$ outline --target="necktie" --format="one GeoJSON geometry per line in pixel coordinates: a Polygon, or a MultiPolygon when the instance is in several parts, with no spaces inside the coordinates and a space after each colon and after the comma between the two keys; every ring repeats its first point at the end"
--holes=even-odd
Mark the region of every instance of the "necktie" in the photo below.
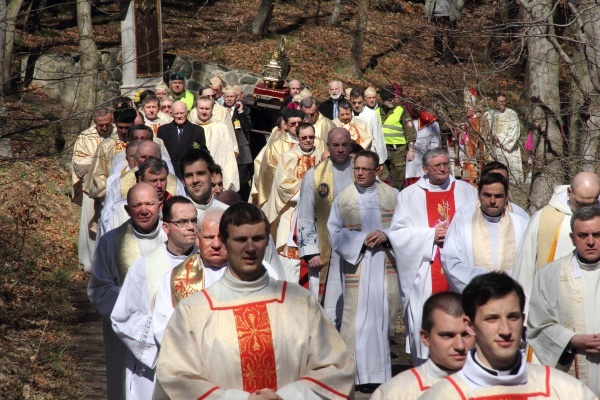
{"type": "Polygon", "coordinates": [[[183,132],[183,127],[179,126],[177,127],[178,131],[178,141],[180,144],[182,134],[183,132]]]}

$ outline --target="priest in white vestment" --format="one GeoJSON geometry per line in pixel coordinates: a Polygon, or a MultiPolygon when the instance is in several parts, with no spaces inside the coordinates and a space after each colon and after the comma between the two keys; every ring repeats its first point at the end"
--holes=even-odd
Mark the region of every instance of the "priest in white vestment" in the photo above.
{"type": "Polygon", "coordinates": [[[181,181],[173,174],[168,171],[168,166],[165,160],[161,159],[158,145],[148,140],[140,143],[134,159],[135,167],[113,180],[109,177],[105,200],[100,219],[99,236],[119,226],[128,219],[124,207],[128,190],[138,182],[145,182],[151,184],[157,191],[160,203],[173,195],[185,195],[185,190],[181,181]]]}
{"type": "Polygon", "coordinates": [[[356,384],[361,385],[381,384],[391,378],[391,362],[388,336],[390,324],[395,324],[395,320],[390,320],[388,297],[392,300],[399,298],[397,274],[394,269],[395,261],[387,235],[391,217],[396,206],[398,191],[394,188],[376,180],[380,163],[377,153],[364,150],[357,154],[354,161],[354,171],[355,183],[344,190],[335,198],[328,222],[328,228],[332,251],[339,255],[339,263],[330,263],[330,275],[343,275],[344,285],[334,290],[334,286],[329,284],[324,298],[335,296],[331,303],[335,302],[340,305],[337,314],[341,324],[340,333],[355,357],[357,369],[356,384]]]}
{"type": "Polygon", "coordinates": [[[215,163],[222,167],[224,188],[228,190],[238,191],[240,187],[239,174],[234,147],[225,124],[217,120],[213,115],[213,111],[214,103],[211,98],[204,96],[200,96],[196,102],[197,118],[196,123],[201,126],[204,130],[206,141],[206,145],[215,163]]]}
{"type": "Polygon", "coordinates": [[[535,354],[542,364],[567,371],[588,386],[596,395],[600,395],[600,316],[597,312],[600,308],[600,205],[581,207],[574,213],[571,219],[572,232],[571,237],[576,250],[572,253],[556,260],[540,269],[536,275],[531,295],[528,322],[528,341],[535,354]]]}
{"type": "MultiPolygon", "coordinates": [[[[507,166],[494,160],[483,165],[480,176],[486,175],[488,173],[499,173],[507,179],[509,179],[509,172],[507,166]]],[[[506,204],[506,210],[511,213],[513,213],[529,221],[531,216],[520,206],[510,201],[511,196],[510,193],[510,181],[509,183],[509,191],[508,200],[506,204]]],[[[482,205],[478,200],[464,204],[455,212],[455,218],[467,213],[473,212],[482,205]]]]}
{"type": "Polygon", "coordinates": [[[75,202],[81,202],[81,210],[78,243],[78,256],[79,264],[83,267],[84,271],[89,272],[91,268],[92,259],[96,245],[96,238],[94,233],[90,232],[89,227],[89,223],[94,216],[95,210],[94,205],[94,201],[83,189],[86,180],[90,177],[89,173],[93,158],[99,144],[113,133],[114,127],[112,114],[108,108],[100,108],[95,112],[94,119],[94,125],[84,131],[78,136],[73,148],[72,167],[73,198],[75,202]]]}
{"type": "Polygon", "coordinates": [[[336,127],[332,120],[326,117],[317,110],[319,105],[316,99],[312,96],[308,96],[300,101],[300,108],[309,118],[315,129],[315,133],[316,137],[320,139],[323,143],[327,143],[327,136],[330,131],[336,127]]]}
{"type": "Polygon", "coordinates": [[[299,145],[281,155],[275,174],[270,197],[262,208],[271,224],[270,230],[286,273],[287,280],[299,284],[302,274],[302,281],[308,283],[307,268],[305,274],[301,273],[301,262],[298,255],[297,236],[297,218],[296,209],[302,180],[307,171],[319,163],[323,152],[315,147],[315,134],[314,127],[309,123],[304,122],[299,124],[297,128],[299,145]]]}
{"type": "MultiPolygon", "coordinates": [[[[569,254],[575,249],[570,236],[571,231],[570,220],[574,211],[583,206],[597,203],[600,195],[600,179],[594,172],[581,172],[576,175],[569,185],[557,186],[549,203],[540,210],[533,214],[517,251],[512,277],[522,285],[527,299],[531,299],[531,292],[536,274],[542,266],[569,254]]],[[[525,311],[527,315],[528,305],[527,301],[525,311]]]]}
{"type": "Polygon", "coordinates": [[[181,161],[183,172],[183,181],[187,197],[190,199],[198,211],[198,218],[205,210],[214,207],[225,209],[229,206],[217,200],[212,193],[212,178],[214,161],[210,155],[206,151],[200,150],[193,150],[188,152],[181,161]]]}
{"type": "Polygon", "coordinates": [[[131,218],[128,222],[107,233],[99,240],[92,264],[92,268],[87,292],[92,304],[102,316],[107,376],[107,399],[125,399],[125,359],[126,349],[124,345],[114,332],[111,325],[110,316],[129,268],[136,259],[147,254],[166,240],[166,236],[159,223],[159,209],[160,205],[156,191],[151,185],[144,183],[139,183],[129,191],[127,209],[130,214],[131,218]]]}
{"type": "MultiPolygon", "coordinates": [[[[196,244],[198,252],[191,255],[161,278],[160,287],[156,296],[156,300],[152,318],[154,337],[157,344],[161,345],[166,327],[178,303],[185,298],[193,294],[211,286],[221,278],[227,269],[227,250],[218,236],[220,219],[224,210],[216,208],[212,208],[203,213],[198,220],[196,244]]],[[[270,277],[279,280],[283,280],[272,266],[264,260],[263,265],[270,277]]]]}
{"type": "Polygon", "coordinates": [[[154,389],[155,367],[158,354],[158,346],[154,339],[152,317],[156,295],[163,275],[182,262],[195,251],[197,212],[189,199],[181,196],[170,197],[164,204],[162,228],[167,236],[167,241],[135,261],[129,269],[111,315],[112,328],[128,349],[125,364],[126,371],[127,399],[150,399],[154,389]]]}
{"type": "Polygon", "coordinates": [[[377,153],[381,164],[384,164],[387,159],[387,150],[383,133],[381,121],[379,113],[366,106],[363,89],[358,88],[352,88],[349,98],[352,109],[352,114],[355,118],[364,122],[367,126],[372,137],[372,145],[371,149],[377,153]]]}
{"type": "Polygon", "coordinates": [[[152,131],[155,137],[158,135],[158,128],[163,125],[165,125],[172,122],[172,118],[165,114],[160,112],[160,100],[154,97],[148,96],[142,102],[141,108],[140,110],[144,118],[144,124],[149,127],[152,131]]]}
{"type": "Polygon", "coordinates": [[[333,122],[337,127],[341,127],[349,131],[353,141],[358,144],[366,150],[370,150],[372,146],[373,138],[368,126],[366,123],[352,115],[352,108],[350,103],[346,99],[341,99],[338,103],[338,118],[334,119],[333,122]]]}
{"type": "Polygon", "coordinates": [[[200,398],[248,399],[251,394],[276,394],[282,399],[347,399],[352,392],[355,370],[352,358],[341,338],[312,295],[297,285],[269,277],[261,263],[269,240],[268,221],[260,209],[247,203],[236,203],[222,215],[219,234],[227,249],[229,265],[222,278],[210,287],[184,299],[178,304],[165,332],[157,367],[157,383],[153,399],[176,399],[192,396],[200,398]]]}
{"type": "Polygon", "coordinates": [[[461,293],[469,282],[476,276],[492,271],[503,271],[511,275],[516,248],[527,226],[528,220],[510,212],[505,208],[508,201],[508,180],[503,175],[496,173],[489,173],[482,176],[478,183],[478,198],[480,206],[472,212],[454,217],[444,242],[444,247],[441,253],[442,265],[451,290],[461,293]]]}
{"type": "MultiPolygon", "coordinates": [[[[147,141],[152,142],[159,146],[160,152],[160,156],[167,164],[169,169],[169,173],[175,174],[169,154],[162,140],[152,132],[151,128],[146,125],[134,125],[129,128],[128,135],[128,143],[133,143],[147,141]]],[[[109,172],[109,177],[117,172],[122,171],[128,163],[125,152],[124,150],[117,153],[113,156],[109,172]]],[[[109,185],[107,181],[107,190],[109,189],[109,185]]]]}
{"type": "MultiPolygon", "coordinates": [[[[330,157],[308,171],[304,176],[300,190],[300,198],[297,205],[298,219],[298,236],[299,256],[307,262],[309,270],[309,289],[320,301],[325,289],[325,282],[330,279],[338,286],[342,283],[342,276],[328,276],[328,268],[331,256],[333,262],[339,262],[339,257],[336,253],[332,253],[328,235],[327,224],[334,198],[346,188],[352,184],[354,178],[350,156],[351,141],[349,132],[342,128],[336,128],[329,132],[327,146],[330,157]]],[[[336,310],[339,305],[335,304],[324,304],[324,308],[334,323],[339,326],[340,321],[336,319],[336,310]]]]}
{"type": "Polygon", "coordinates": [[[400,192],[388,236],[393,247],[396,259],[403,310],[403,316],[407,337],[407,350],[413,357],[413,361],[416,366],[421,365],[428,357],[428,350],[421,342],[419,336],[422,308],[425,301],[431,294],[448,290],[449,286],[443,272],[440,254],[449,225],[456,210],[463,204],[477,198],[477,190],[468,183],[457,181],[450,175],[450,167],[448,153],[442,148],[428,150],[423,157],[423,169],[425,174],[419,181],[400,192]]]}
{"type": "Polygon", "coordinates": [[[467,357],[467,353],[474,345],[475,337],[468,328],[468,321],[462,308],[460,295],[453,292],[442,292],[431,296],[425,303],[423,310],[423,324],[421,328],[421,340],[429,349],[430,359],[420,366],[404,371],[382,385],[373,394],[370,400],[416,400],[426,391],[437,382],[458,371],[463,367],[467,357]]]}
{"type": "Polygon", "coordinates": [[[420,398],[425,400],[504,399],[559,399],[570,400],[575,399],[590,400],[598,398],[583,383],[563,372],[550,367],[528,363],[520,349],[523,330],[524,292],[519,284],[503,272],[493,272],[475,277],[462,293],[463,308],[470,321],[470,326],[475,335],[476,347],[469,352],[462,370],[440,381],[423,394],[420,398]]]}
{"type": "Polygon", "coordinates": [[[96,150],[89,172],[89,178],[85,182],[84,190],[88,193],[90,197],[101,202],[105,196],[106,182],[110,173],[113,158],[116,154],[125,150],[128,139],[129,128],[134,125],[135,118],[137,117],[137,112],[132,108],[119,109],[114,112],[114,116],[116,129],[115,133],[101,142],[96,150]]]}
{"type": "MultiPolygon", "coordinates": [[[[235,134],[235,130],[231,118],[227,109],[223,105],[219,103],[214,101],[215,94],[214,90],[210,88],[202,89],[201,96],[205,96],[211,98],[214,104],[213,111],[213,116],[216,121],[224,123],[227,127],[231,142],[233,144],[233,148],[235,155],[239,154],[239,151],[235,134]]],[[[198,123],[198,110],[194,106],[189,113],[188,119],[193,123],[198,123]]]]}

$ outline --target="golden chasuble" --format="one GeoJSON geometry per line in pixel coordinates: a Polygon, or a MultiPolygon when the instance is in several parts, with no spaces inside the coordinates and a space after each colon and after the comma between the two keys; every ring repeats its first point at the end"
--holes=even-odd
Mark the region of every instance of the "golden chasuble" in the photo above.
{"type": "MultiPolygon", "coordinates": [[[[472,225],[472,244],[474,265],[480,266],[492,271],[494,270],[493,258],[489,232],[482,212],[478,210],[473,214],[472,225]]],[[[514,262],[514,257],[516,248],[514,226],[511,217],[504,212],[499,222],[499,234],[498,255],[497,264],[498,270],[507,272],[512,270],[514,262]]]]}
{"type": "Polygon", "coordinates": [[[200,291],[204,289],[205,280],[204,279],[204,267],[199,255],[196,254],[189,257],[183,262],[177,266],[172,270],[170,279],[172,304],[174,309],[180,301],[192,294],[200,291]]]}
{"type": "Polygon", "coordinates": [[[141,255],[133,232],[133,228],[131,224],[131,219],[116,228],[116,235],[118,271],[121,282],[124,282],[124,280],[129,268],[135,260],[141,257],[141,255]]]}
{"type": "Polygon", "coordinates": [[[332,160],[328,159],[318,164],[314,169],[315,210],[316,222],[318,233],[320,256],[323,266],[320,272],[319,279],[319,301],[323,294],[328,271],[331,252],[331,245],[329,239],[327,224],[332,205],[334,198],[334,188],[333,165],[332,160]]]}

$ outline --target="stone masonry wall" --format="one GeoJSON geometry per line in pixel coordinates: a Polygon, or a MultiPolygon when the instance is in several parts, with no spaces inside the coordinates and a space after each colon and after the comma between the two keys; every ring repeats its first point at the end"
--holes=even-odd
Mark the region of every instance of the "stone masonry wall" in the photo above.
{"type": "MultiPolygon", "coordinates": [[[[80,71],[79,54],[57,54],[29,55],[21,60],[21,76],[25,83],[36,86],[50,97],[59,101],[66,106],[74,105],[80,71]]],[[[182,71],[186,78],[188,90],[197,94],[201,88],[209,85],[209,79],[217,72],[221,72],[230,85],[239,85],[245,94],[252,94],[254,86],[262,77],[242,70],[235,70],[215,63],[198,61],[185,56],[170,56],[165,54],[164,71],[182,71]]],[[[98,104],[104,103],[119,95],[122,82],[122,61],[120,48],[98,50],[98,67],[97,100],[98,104]]]]}

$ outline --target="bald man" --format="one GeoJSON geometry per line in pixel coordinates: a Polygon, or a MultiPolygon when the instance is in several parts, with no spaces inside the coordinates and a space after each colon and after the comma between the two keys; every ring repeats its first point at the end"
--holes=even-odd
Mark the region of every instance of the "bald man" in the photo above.
{"type": "Polygon", "coordinates": [[[176,174],[179,179],[182,179],[182,174],[180,162],[187,152],[193,149],[199,149],[206,150],[206,141],[204,131],[202,127],[192,123],[187,119],[188,113],[188,107],[185,102],[177,101],[172,104],[172,114],[173,120],[170,124],[162,125],[158,130],[158,137],[162,139],[171,159],[176,174]]]}
{"type": "Polygon", "coordinates": [[[99,241],[93,258],[90,279],[88,285],[88,296],[92,304],[102,316],[105,348],[107,380],[107,398],[125,398],[125,360],[126,348],[114,332],[111,325],[110,316],[129,268],[136,259],[144,256],[167,239],[166,235],[159,223],[159,212],[160,204],[156,190],[148,183],[139,183],[132,187],[127,194],[127,203],[126,210],[131,219],[119,227],[106,233],[99,241]]]}
{"type": "MultiPolygon", "coordinates": [[[[572,252],[574,247],[570,237],[570,219],[574,212],[581,207],[597,203],[600,195],[600,178],[594,172],[581,172],[574,177],[569,185],[564,185],[556,187],[553,195],[548,204],[532,216],[515,255],[515,262],[513,272],[513,278],[523,286],[527,300],[530,297],[535,274],[541,267],[572,252]]],[[[524,311],[528,311],[528,303],[524,311]]]]}

